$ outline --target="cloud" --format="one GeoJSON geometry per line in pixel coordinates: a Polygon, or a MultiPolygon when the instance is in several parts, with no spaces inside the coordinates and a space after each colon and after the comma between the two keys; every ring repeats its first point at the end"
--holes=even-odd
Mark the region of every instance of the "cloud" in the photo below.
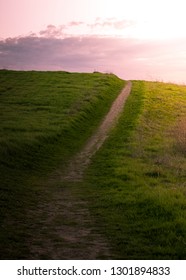
{"type": "Polygon", "coordinates": [[[133,27],[136,23],[133,21],[122,19],[123,20],[118,20],[114,18],[109,18],[104,20],[99,18],[98,18],[92,23],[87,23],[80,21],[72,21],[66,24],[57,26],[51,24],[46,27],[46,29],[40,31],[37,35],[35,34],[29,34],[30,36],[34,35],[35,36],[49,38],[64,38],[69,36],[69,34],[79,35],[88,34],[107,35],[107,36],[112,33],[114,34],[117,31],[122,31],[126,30],[131,27],[133,27]]]}
{"type": "Polygon", "coordinates": [[[93,29],[98,27],[105,28],[123,29],[125,29],[129,27],[133,26],[137,23],[133,22],[135,21],[123,19],[122,20],[118,20],[115,18],[108,18],[104,20],[103,20],[99,18],[97,18],[95,22],[92,24],[87,25],[93,29]]]}
{"type": "Polygon", "coordinates": [[[85,25],[85,23],[81,21],[72,21],[67,25],[70,26],[78,26],[85,25]]]}
{"type": "Polygon", "coordinates": [[[112,72],[112,67],[120,64],[122,59],[124,64],[124,60],[135,53],[135,49],[132,40],[123,40],[105,37],[90,36],[82,37],[70,37],[61,39],[52,37],[47,38],[45,37],[27,36],[29,37],[17,38],[11,38],[4,41],[0,41],[0,67],[6,68],[25,69],[40,69],[47,70],[56,68],[57,69],[67,69],[76,70],[80,69],[86,71],[93,70],[96,68],[105,68],[104,71],[109,67],[112,72]]]}
{"type": "Polygon", "coordinates": [[[43,37],[50,38],[54,38],[63,37],[65,33],[64,34],[64,30],[67,28],[65,27],[67,26],[63,25],[57,27],[53,25],[48,25],[46,29],[39,32],[39,35],[43,37]]]}
{"type": "Polygon", "coordinates": [[[51,24],[47,26],[47,28],[39,32],[37,36],[48,38],[63,38],[67,36],[70,28],[75,28],[79,27],[83,25],[85,25],[85,23],[78,21],[73,21],[71,22],[70,22],[65,25],[56,26],[51,24]],[[67,31],[68,29],[68,33],[67,31]]]}
{"type": "Polygon", "coordinates": [[[186,40],[184,39],[179,42],[169,41],[141,41],[136,39],[124,38],[118,38],[94,36],[82,36],[59,38],[63,31],[63,27],[58,31],[55,26],[49,25],[44,33],[42,30],[40,36],[32,35],[24,37],[12,38],[0,41],[0,68],[23,70],[60,70],[84,72],[102,71],[113,72],[121,77],[125,79],[150,79],[177,80],[179,79],[175,76],[179,74],[180,81],[184,80],[186,69],[186,40]]]}

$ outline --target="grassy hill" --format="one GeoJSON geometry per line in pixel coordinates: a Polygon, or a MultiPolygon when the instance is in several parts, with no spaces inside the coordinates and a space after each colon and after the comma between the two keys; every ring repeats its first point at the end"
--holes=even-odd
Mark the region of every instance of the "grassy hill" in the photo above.
{"type": "Polygon", "coordinates": [[[107,113],[112,102],[116,97],[124,85],[125,82],[113,75],[102,74],[98,73],[90,74],[85,74],[62,72],[36,72],[0,71],[0,164],[1,176],[0,180],[1,202],[1,220],[2,230],[0,231],[1,249],[1,258],[18,258],[29,257],[29,246],[26,241],[30,238],[30,224],[39,221],[32,221],[32,216],[26,217],[30,209],[36,208],[38,203],[42,203],[48,194],[38,181],[44,181],[51,172],[59,166],[63,169],[67,161],[75,152],[79,150],[86,140],[93,132],[99,123],[101,118],[107,113]]]}
{"type": "MultiPolygon", "coordinates": [[[[69,159],[82,147],[86,140],[94,131],[125,83],[114,75],[96,73],[90,74],[84,74],[60,72],[26,72],[0,71],[0,101],[1,123],[0,127],[1,209],[1,229],[0,233],[1,247],[1,259],[35,258],[30,252],[30,248],[34,234],[41,234],[42,229],[48,239],[53,241],[58,249],[66,244],[50,232],[50,228],[46,226],[43,216],[52,214],[42,210],[50,202],[51,206],[56,203],[52,198],[53,191],[57,194],[61,188],[73,189],[75,198],[80,198],[88,203],[90,211],[95,220],[96,226],[107,238],[112,249],[112,259],[186,259],[186,137],[185,133],[186,125],[186,87],[155,82],[133,81],[132,92],[128,99],[118,123],[103,146],[93,158],[91,166],[87,170],[83,181],[73,183],[57,181],[49,184],[48,179],[57,168],[64,169],[69,159]]],[[[53,229],[58,228],[59,224],[64,222],[63,217],[58,213],[50,223],[53,229]]],[[[47,251],[38,255],[40,259],[52,258],[47,251]]],[[[42,239],[38,245],[38,252],[46,245],[42,239]]]]}

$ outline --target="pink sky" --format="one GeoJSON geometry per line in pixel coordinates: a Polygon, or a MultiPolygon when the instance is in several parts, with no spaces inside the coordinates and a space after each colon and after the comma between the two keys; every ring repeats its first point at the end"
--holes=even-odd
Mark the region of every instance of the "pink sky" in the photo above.
{"type": "Polygon", "coordinates": [[[0,68],[33,70],[62,70],[91,72],[95,70],[113,72],[125,79],[140,79],[169,81],[181,83],[186,83],[186,35],[185,28],[186,24],[185,9],[185,0],[124,0],[46,0],[0,0],[0,68]]]}

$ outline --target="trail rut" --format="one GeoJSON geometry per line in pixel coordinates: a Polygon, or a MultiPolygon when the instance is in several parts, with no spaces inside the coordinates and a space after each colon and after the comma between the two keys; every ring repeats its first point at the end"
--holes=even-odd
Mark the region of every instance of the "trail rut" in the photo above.
{"type": "Polygon", "coordinates": [[[86,168],[90,163],[92,157],[102,145],[108,136],[109,133],[111,129],[115,124],[119,116],[123,109],[125,102],[127,98],[130,93],[132,84],[129,80],[126,85],[119,95],[113,103],[110,109],[110,110],[103,120],[101,124],[95,133],[87,142],[82,151],[79,152],[70,162],[65,174],[62,179],[62,180],[73,181],[79,181],[83,179],[83,175],[86,168]]]}

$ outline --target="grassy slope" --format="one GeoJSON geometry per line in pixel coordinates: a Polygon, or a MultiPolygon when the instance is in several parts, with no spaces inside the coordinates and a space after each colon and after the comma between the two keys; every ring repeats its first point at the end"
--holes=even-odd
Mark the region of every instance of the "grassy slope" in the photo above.
{"type": "Polygon", "coordinates": [[[29,238],[29,221],[32,217],[25,217],[30,208],[35,208],[38,202],[42,203],[43,197],[43,192],[37,183],[38,180],[44,180],[50,172],[60,165],[62,169],[70,157],[78,150],[79,150],[85,141],[92,133],[98,124],[101,118],[105,115],[109,108],[111,103],[123,87],[124,82],[113,75],[102,74],[98,73],[90,74],[84,74],[60,72],[28,72],[0,71],[0,160],[1,180],[0,184],[1,198],[1,230],[0,234],[1,244],[1,258],[19,258],[27,257],[28,249],[26,243],[29,238]]]}
{"type": "MultiPolygon", "coordinates": [[[[84,182],[70,185],[83,199],[90,199],[90,209],[95,217],[100,228],[108,237],[113,248],[113,258],[128,259],[186,259],[186,206],[185,190],[186,158],[185,139],[186,91],[185,87],[168,84],[134,81],[132,92],[127,101],[126,106],[118,124],[107,141],[102,148],[94,157],[93,163],[88,170],[84,182]]],[[[5,219],[1,226],[1,258],[27,258],[29,250],[28,241],[32,236],[30,225],[40,228],[43,223],[26,214],[29,209],[36,211],[37,201],[41,203],[50,198],[50,192],[45,191],[36,183],[41,176],[41,181],[58,165],[64,166],[69,157],[80,149],[86,139],[92,132],[125,82],[119,80],[114,76],[98,74],[71,74],[60,72],[56,73],[18,72],[4,71],[0,73],[1,139],[1,217],[5,219]]],[[[51,258],[46,254],[43,258],[51,258]]]]}
{"type": "Polygon", "coordinates": [[[184,133],[186,118],[186,87],[169,84],[134,81],[132,92],[127,101],[126,106],[118,124],[103,147],[94,158],[92,165],[87,172],[85,183],[85,191],[90,198],[92,211],[101,227],[113,246],[113,258],[126,259],[186,259],[186,192],[185,188],[186,174],[186,138],[184,133]]]}

